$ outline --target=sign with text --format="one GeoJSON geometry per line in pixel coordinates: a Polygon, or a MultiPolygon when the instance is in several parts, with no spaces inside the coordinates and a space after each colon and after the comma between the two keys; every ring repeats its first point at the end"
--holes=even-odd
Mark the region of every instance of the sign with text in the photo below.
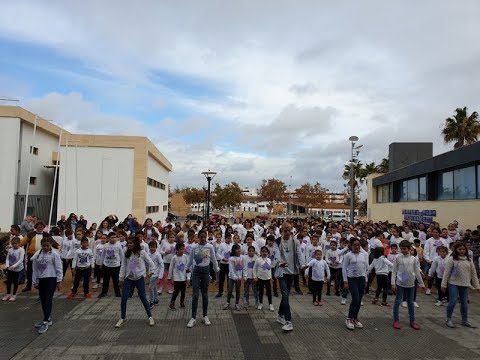
{"type": "Polygon", "coordinates": [[[435,220],[432,218],[436,217],[436,210],[427,210],[407,209],[403,209],[402,212],[405,221],[420,223],[430,223],[435,220]]]}

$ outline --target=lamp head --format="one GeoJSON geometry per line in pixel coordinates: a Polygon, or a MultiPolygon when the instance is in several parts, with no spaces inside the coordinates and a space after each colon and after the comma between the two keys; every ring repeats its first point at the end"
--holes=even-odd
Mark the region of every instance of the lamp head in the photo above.
{"type": "Polygon", "coordinates": [[[350,138],[349,136],[349,141],[354,142],[356,142],[360,139],[356,136],[351,136],[350,138]]]}

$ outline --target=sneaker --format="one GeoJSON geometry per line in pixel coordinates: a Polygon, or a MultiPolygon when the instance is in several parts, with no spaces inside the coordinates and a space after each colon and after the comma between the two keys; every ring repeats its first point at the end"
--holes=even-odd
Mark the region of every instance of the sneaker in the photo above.
{"type": "Polygon", "coordinates": [[[11,295],[9,299],[9,302],[15,302],[16,300],[16,295],[11,295]]]}
{"type": "Polygon", "coordinates": [[[215,298],[219,298],[223,296],[223,294],[221,293],[217,293],[215,296],[215,298]]]}
{"type": "Polygon", "coordinates": [[[77,293],[71,292],[67,297],[68,299],[72,299],[75,298],[76,294],[77,293]]]}
{"type": "Polygon", "coordinates": [[[246,300],[245,302],[245,306],[246,308],[249,307],[250,303],[249,304],[249,300],[246,300]]]}
{"type": "Polygon", "coordinates": [[[349,319],[346,319],[345,323],[347,328],[347,329],[351,330],[354,330],[355,326],[353,320],[349,319]]]}
{"type": "Polygon", "coordinates": [[[402,307],[407,308],[407,302],[405,301],[404,300],[401,304],[402,307]]]}
{"type": "Polygon", "coordinates": [[[103,284],[103,277],[100,281],[100,284],[103,284]]]}
{"type": "Polygon", "coordinates": [[[84,295],[85,299],[90,299],[91,298],[91,294],[89,293],[88,293],[84,295]]]}
{"type": "Polygon", "coordinates": [[[372,301],[372,304],[375,304],[373,305],[377,304],[378,298],[374,298],[372,301]]]}
{"type": "Polygon", "coordinates": [[[401,325],[400,325],[399,321],[394,321],[393,324],[393,328],[398,329],[398,330],[401,329],[401,325]]]}
{"type": "Polygon", "coordinates": [[[362,328],[364,327],[362,323],[361,322],[357,320],[353,320],[354,324],[355,327],[358,328],[362,328]]]}
{"type": "Polygon", "coordinates": [[[411,321],[410,323],[410,327],[416,330],[420,330],[420,327],[415,321],[411,321]]]}
{"type": "Polygon", "coordinates": [[[364,302],[362,300],[360,305],[363,306],[364,306],[364,302]]]}
{"type": "Polygon", "coordinates": [[[286,321],[284,316],[278,315],[276,321],[277,322],[281,324],[281,325],[285,325],[286,323],[286,321]]]}
{"type": "Polygon", "coordinates": [[[346,298],[342,298],[341,301],[341,305],[346,305],[346,298]]]}
{"type": "Polygon", "coordinates": [[[450,328],[455,328],[455,326],[453,322],[451,321],[453,320],[447,320],[446,322],[446,326],[450,328]]]}
{"type": "Polygon", "coordinates": [[[425,292],[426,295],[431,295],[431,289],[427,288],[425,292]]]}
{"type": "Polygon", "coordinates": [[[6,294],[2,299],[2,301],[8,301],[10,299],[11,295],[10,294],[6,294]]]}
{"type": "Polygon", "coordinates": [[[159,300],[154,300],[153,303],[154,307],[155,306],[159,304],[159,300]]]}
{"type": "Polygon", "coordinates": [[[223,310],[227,310],[230,309],[230,303],[226,303],[223,308],[223,310]]]}
{"type": "Polygon", "coordinates": [[[319,306],[323,306],[323,302],[322,301],[318,301],[320,302],[317,302],[318,307],[319,306]]]}
{"type": "Polygon", "coordinates": [[[126,321],[125,319],[119,319],[115,326],[115,328],[119,328],[123,326],[126,321]]]}
{"type": "Polygon", "coordinates": [[[258,310],[262,310],[263,305],[261,304],[260,303],[257,307],[258,310]]]}
{"type": "MultiPolygon", "coordinates": [[[[36,329],[37,327],[37,329],[41,327],[44,321],[39,321],[41,322],[37,322],[34,326],[36,329]]],[[[48,325],[51,326],[53,325],[53,323],[51,319],[48,320],[48,325]]]]}
{"type": "Polygon", "coordinates": [[[180,303],[180,307],[182,308],[185,308],[185,303],[180,303]]]}
{"type": "Polygon", "coordinates": [[[153,302],[149,302],[150,309],[153,309],[154,305],[153,302]]]}
{"type": "Polygon", "coordinates": [[[210,326],[211,324],[210,320],[209,320],[208,316],[204,316],[203,320],[202,321],[206,326],[210,326]]]}
{"type": "Polygon", "coordinates": [[[472,324],[468,321],[462,321],[461,324],[462,326],[467,327],[474,329],[478,327],[472,324]]]}
{"type": "Polygon", "coordinates": [[[273,304],[270,304],[269,306],[269,310],[273,312],[274,311],[274,307],[273,304]]]}
{"type": "Polygon", "coordinates": [[[169,308],[170,310],[175,311],[176,309],[175,304],[174,303],[170,303],[169,308]]]}
{"type": "Polygon", "coordinates": [[[381,306],[384,307],[391,307],[391,305],[390,304],[385,302],[384,304],[382,301],[381,306]]]}
{"type": "Polygon", "coordinates": [[[235,309],[236,311],[240,311],[241,309],[239,304],[235,304],[235,309]]]}
{"type": "Polygon", "coordinates": [[[161,295],[163,291],[163,288],[159,288],[157,292],[158,295],[161,295]]]}
{"type": "Polygon", "coordinates": [[[193,328],[196,324],[196,320],[193,318],[191,318],[187,325],[187,328],[193,328]]]}
{"type": "Polygon", "coordinates": [[[317,303],[316,301],[312,303],[314,307],[315,306],[318,306],[318,301],[317,303]]]}
{"type": "Polygon", "coordinates": [[[173,290],[169,289],[167,291],[168,294],[173,294],[173,290]]]}
{"type": "Polygon", "coordinates": [[[38,329],[38,333],[41,334],[45,333],[48,329],[49,326],[48,323],[49,322],[43,321],[41,325],[38,329]]]}
{"type": "Polygon", "coordinates": [[[435,306],[442,306],[443,305],[442,301],[438,300],[437,300],[435,304],[435,306]]]}
{"type": "Polygon", "coordinates": [[[154,321],[153,317],[149,317],[148,321],[149,325],[149,326],[153,326],[155,325],[155,321],[154,321]]]}
{"type": "Polygon", "coordinates": [[[92,287],[94,289],[95,289],[99,288],[99,284],[95,283],[92,287]]]}
{"type": "Polygon", "coordinates": [[[98,296],[98,298],[102,298],[107,296],[108,295],[104,293],[100,293],[98,296]]]}
{"type": "Polygon", "coordinates": [[[415,302],[413,303],[415,308],[419,308],[419,306],[417,302],[415,302]]]}
{"type": "Polygon", "coordinates": [[[293,330],[293,326],[291,322],[290,321],[286,321],[285,325],[281,327],[284,332],[288,332],[293,330]]]}

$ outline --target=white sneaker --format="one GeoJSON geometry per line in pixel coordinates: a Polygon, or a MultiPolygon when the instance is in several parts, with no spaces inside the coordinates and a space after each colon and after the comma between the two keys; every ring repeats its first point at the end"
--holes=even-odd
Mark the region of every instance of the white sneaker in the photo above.
{"type": "Polygon", "coordinates": [[[427,288],[425,294],[427,295],[431,295],[431,289],[427,288]]]}
{"type": "Polygon", "coordinates": [[[206,326],[210,326],[211,324],[210,320],[209,320],[208,316],[206,316],[203,318],[203,322],[206,326]]]}
{"type": "Polygon", "coordinates": [[[284,316],[282,316],[278,315],[277,318],[277,320],[276,321],[282,325],[286,325],[286,321],[284,316]]]}
{"type": "Polygon", "coordinates": [[[435,306],[442,306],[443,305],[442,301],[438,300],[437,300],[435,304],[435,306]]]}
{"type": "Polygon", "coordinates": [[[153,317],[149,317],[148,321],[149,319],[149,326],[154,326],[155,325],[155,321],[154,321],[153,317]]]}
{"type": "Polygon", "coordinates": [[[115,326],[115,328],[119,328],[123,326],[125,322],[125,319],[119,319],[115,326]]]}
{"type": "Polygon", "coordinates": [[[269,310],[273,312],[274,311],[274,307],[273,304],[270,304],[269,306],[269,310]]]}
{"type": "Polygon", "coordinates": [[[95,283],[92,287],[93,289],[97,289],[99,286],[99,284],[95,283]]]}
{"type": "Polygon", "coordinates": [[[355,327],[358,328],[363,328],[363,324],[359,321],[358,320],[354,320],[353,322],[355,327]]]}
{"type": "Polygon", "coordinates": [[[349,319],[346,319],[345,323],[347,328],[347,329],[351,330],[354,330],[355,326],[353,320],[349,319]]]}
{"type": "Polygon", "coordinates": [[[285,325],[282,328],[283,331],[286,332],[291,331],[293,330],[293,326],[291,322],[290,321],[286,321],[285,325]]]}
{"type": "Polygon", "coordinates": [[[417,302],[412,303],[414,304],[414,307],[419,308],[419,306],[417,302]]]}
{"type": "Polygon", "coordinates": [[[235,306],[235,310],[238,311],[242,310],[241,309],[239,304],[236,304],[235,306]]]}
{"type": "Polygon", "coordinates": [[[223,306],[223,310],[227,310],[230,309],[230,305],[231,304],[227,303],[223,306]]]}
{"type": "Polygon", "coordinates": [[[258,310],[262,310],[263,305],[262,304],[258,304],[257,308],[258,310]]]}
{"type": "Polygon", "coordinates": [[[404,300],[401,304],[402,307],[406,308],[407,306],[407,302],[405,301],[404,300]]]}
{"type": "Polygon", "coordinates": [[[9,300],[11,295],[10,294],[6,294],[2,299],[2,301],[8,301],[9,300]]]}
{"type": "Polygon", "coordinates": [[[163,288],[159,288],[159,290],[157,292],[158,295],[161,295],[163,291],[163,288]]]}
{"type": "Polygon", "coordinates": [[[341,301],[341,305],[346,305],[346,298],[342,298],[341,301]]]}
{"type": "Polygon", "coordinates": [[[167,291],[168,294],[173,294],[173,290],[169,289],[167,291]]]}
{"type": "Polygon", "coordinates": [[[187,328],[193,328],[196,324],[196,320],[193,318],[191,318],[187,325],[187,328]]]}
{"type": "Polygon", "coordinates": [[[364,304],[362,300],[361,302],[361,306],[364,306],[364,304]]]}

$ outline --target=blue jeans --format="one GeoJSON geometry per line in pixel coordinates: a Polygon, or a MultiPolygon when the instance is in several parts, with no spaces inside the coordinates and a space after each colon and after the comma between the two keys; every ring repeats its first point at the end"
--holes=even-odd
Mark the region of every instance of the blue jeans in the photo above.
{"type": "Polygon", "coordinates": [[[415,287],[405,288],[407,287],[403,287],[396,285],[396,295],[394,304],[393,309],[393,315],[394,321],[399,321],[399,307],[401,303],[405,298],[408,306],[409,320],[411,322],[415,321],[414,305],[414,301],[415,287]]]}
{"type": "Polygon", "coordinates": [[[46,278],[38,278],[38,287],[39,295],[44,316],[43,321],[47,321],[50,319],[53,306],[53,297],[57,284],[56,277],[50,277],[46,278]]]}
{"type": "Polygon", "coordinates": [[[450,284],[448,284],[449,300],[446,311],[446,316],[447,320],[451,320],[454,308],[457,302],[458,296],[460,299],[460,307],[462,322],[468,321],[468,302],[467,304],[468,296],[468,287],[464,287],[450,284]]]}
{"type": "Polygon", "coordinates": [[[352,298],[349,309],[348,316],[349,319],[358,320],[358,315],[361,305],[362,298],[364,294],[366,284],[366,280],[364,276],[359,277],[348,277],[348,285],[350,293],[352,298]]]}
{"type": "Polygon", "coordinates": [[[146,311],[148,317],[152,317],[150,307],[146,297],[145,286],[145,282],[144,277],[139,278],[141,279],[135,280],[125,279],[122,291],[121,302],[121,318],[124,319],[126,318],[126,308],[128,299],[131,295],[136,287],[137,288],[138,294],[143,304],[146,311]]]}
{"type": "Polygon", "coordinates": [[[150,302],[158,301],[158,291],[157,293],[158,287],[157,285],[159,277],[152,274],[150,278],[149,289],[149,298],[150,302]]]}
{"type": "Polygon", "coordinates": [[[204,317],[208,315],[208,289],[210,277],[210,267],[208,266],[203,267],[195,266],[192,275],[192,318],[196,318],[198,304],[199,294],[200,290],[202,294],[202,299],[203,315],[204,317]]]}
{"type": "Polygon", "coordinates": [[[290,291],[293,285],[294,279],[294,275],[284,274],[282,278],[278,278],[280,286],[281,294],[281,300],[278,312],[278,315],[284,316],[286,321],[291,321],[291,312],[289,304],[289,297],[290,291]]]}

